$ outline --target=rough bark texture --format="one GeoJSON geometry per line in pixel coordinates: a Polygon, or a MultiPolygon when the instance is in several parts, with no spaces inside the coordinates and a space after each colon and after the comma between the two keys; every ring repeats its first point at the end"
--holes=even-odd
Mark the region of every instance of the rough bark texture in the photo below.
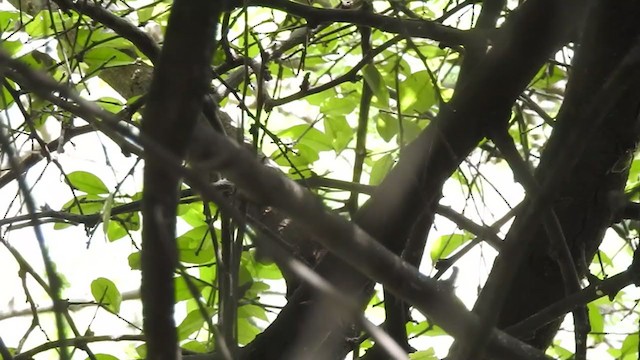
{"type": "MultiPolygon", "coordinates": [[[[142,126],[142,133],[174,155],[184,159],[188,145],[188,141],[202,107],[202,102],[211,78],[209,69],[215,42],[215,31],[222,6],[222,2],[206,0],[176,0],[173,5],[164,44],[151,86],[142,126]]],[[[143,303],[144,329],[147,341],[147,359],[178,359],[178,341],[173,317],[174,297],[174,274],[177,263],[177,252],[175,242],[176,211],[178,200],[179,177],[150,153],[145,153],[144,188],[142,211],[144,219],[141,262],[142,266],[142,283],[141,292],[143,303]]]]}
{"type": "MultiPolygon", "coordinates": [[[[426,203],[438,196],[444,182],[490,128],[503,125],[508,118],[512,104],[550,54],[564,42],[571,26],[566,20],[568,15],[580,10],[575,1],[531,0],[510,16],[492,50],[474,70],[465,86],[457,92],[452,100],[425,132],[405,149],[398,164],[387,177],[373,196],[355,216],[356,223],[397,255],[402,251],[410,229],[426,203]]],[[[274,323],[245,348],[244,359],[281,359],[300,338],[302,327],[316,334],[315,340],[302,345],[313,355],[323,348],[323,358],[339,358],[350,349],[344,339],[353,329],[343,324],[345,319],[331,318],[331,309],[327,308],[324,317],[315,317],[307,312],[315,300],[313,292],[303,286],[296,293],[274,323]]],[[[344,262],[333,256],[326,256],[317,267],[318,271],[345,292],[363,301],[370,293],[372,283],[344,262]]]]}
{"type": "MultiPolygon", "coordinates": [[[[385,317],[384,328],[408,353],[414,351],[409,344],[406,329],[406,323],[410,319],[409,314],[410,308],[406,303],[397,298],[390,292],[385,289],[384,294],[385,317]]],[[[417,268],[419,268],[423,255],[428,235],[434,220],[435,209],[440,199],[434,197],[427,206],[422,218],[417,220],[413,226],[413,230],[403,251],[403,259],[417,268]]],[[[466,46],[462,64],[456,85],[458,89],[462,87],[469,76],[473,74],[474,69],[486,55],[488,44],[480,43],[474,46],[466,46]]],[[[482,8],[473,31],[489,31],[495,29],[497,21],[505,5],[506,0],[483,0],[482,8]]],[[[380,344],[376,343],[366,354],[364,359],[368,360],[385,359],[387,355],[381,348],[380,344]]]]}
{"type": "MultiPolygon", "coordinates": [[[[628,156],[627,151],[633,151],[638,140],[638,111],[640,103],[640,87],[636,86],[626,90],[616,102],[617,106],[595,132],[584,152],[575,154],[579,159],[574,171],[565,179],[558,179],[562,184],[553,206],[559,220],[575,261],[580,264],[593,258],[606,230],[612,221],[613,211],[612,195],[622,193],[627,176],[627,170],[620,166],[620,161],[628,156]]],[[[613,2],[601,0],[595,6],[588,19],[581,43],[576,53],[564,102],[551,138],[545,150],[536,175],[540,181],[557,176],[547,170],[553,167],[559,153],[574,151],[566,148],[566,139],[584,124],[585,108],[600,99],[594,98],[618,64],[637,40],[640,33],[637,20],[640,15],[640,3],[632,0],[613,2]]],[[[518,266],[516,278],[510,288],[498,321],[499,328],[505,328],[516,323],[566,296],[558,266],[550,254],[549,239],[541,223],[526,257],[518,266]]],[[[558,320],[522,338],[534,346],[544,349],[550,345],[562,319],[558,320]]],[[[584,269],[579,267],[580,275],[584,276],[584,269]]]]}

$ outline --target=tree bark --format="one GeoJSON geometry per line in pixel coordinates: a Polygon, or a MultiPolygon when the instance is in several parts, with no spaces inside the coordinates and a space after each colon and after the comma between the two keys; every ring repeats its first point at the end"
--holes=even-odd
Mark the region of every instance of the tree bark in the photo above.
{"type": "MultiPolygon", "coordinates": [[[[210,65],[215,45],[215,34],[219,16],[222,10],[222,2],[206,0],[176,0],[173,4],[164,43],[151,85],[142,125],[142,134],[162,146],[169,152],[181,159],[185,157],[191,135],[202,107],[202,103],[211,79],[210,65]]],[[[180,179],[176,173],[169,170],[164,164],[151,154],[145,152],[144,187],[142,210],[144,220],[141,257],[142,277],[141,295],[143,304],[144,330],[147,341],[147,358],[157,360],[173,360],[179,357],[177,334],[173,317],[174,301],[174,274],[177,264],[177,251],[175,242],[176,210],[179,198],[178,194],[180,179]]]]}
{"type": "MultiPolygon", "coordinates": [[[[401,155],[399,163],[389,174],[371,198],[354,217],[358,225],[396,254],[403,250],[409,231],[423,207],[439,195],[444,182],[491,128],[503,126],[507,121],[513,103],[548,57],[565,42],[572,27],[569,17],[579,16],[582,6],[577,1],[529,0],[513,13],[503,27],[492,49],[475,69],[467,84],[457,91],[450,103],[440,111],[438,117],[401,155]]],[[[321,348],[328,353],[327,358],[341,358],[350,350],[349,344],[345,340],[353,330],[349,325],[339,325],[342,320],[333,318],[331,308],[324,309],[321,321],[309,314],[308,309],[319,310],[312,305],[320,303],[308,287],[300,287],[275,322],[246,347],[243,356],[247,359],[279,359],[300,341],[299,332],[302,326],[318,335],[317,339],[301,346],[313,353],[321,348]]],[[[343,291],[363,303],[370,295],[373,283],[343,261],[329,254],[320,263],[316,270],[343,291]]]]}
{"type": "MultiPolygon", "coordinates": [[[[580,45],[577,49],[564,102],[536,173],[541,184],[546,179],[562,182],[553,205],[575,261],[578,265],[592,259],[607,229],[611,225],[616,208],[610,199],[624,190],[628,169],[620,166],[634,149],[639,138],[638,110],[640,106],[640,87],[636,85],[624,91],[615,102],[616,106],[596,130],[584,152],[575,154],[579,159],[575,168],[565,179],[552,180],[558,175],[548,170],[555,167],[560,153],[574,151],[566,148],[567,138],[588,124],[590,114],[583,111],[587,106],[602,100],[594,97],[609,78],[622,59],[638,40],[640,29],[637,25],[637,19],[640,14],[640,3],[632,0],[613,2],[599,0],[590,12],[580,45]]],[[[524,260],[517,266],[515,279],[511,285],[503,284],[503,288],[507,293],[506,300],[499,316],[498,327],[503,329],[515,324],[545,307],[561,299],[566,295],[558,266],[550,253],[549,238],[542,224],[538,224],[533,241],[524,260]]],[[[541,349],[546,349],[551,343],[559,327],[562,317],[540,329],[532,329],[530,334],[519,334],[520,338],[541,349]]],[[[585,275],[585,266],[577,266],[581,276],[585,275]]],[[[482,293],[477,306],[482,306],[484,299],[482,293]]],[[[509,233],[505,241],[512,241],[509,233]]]]}

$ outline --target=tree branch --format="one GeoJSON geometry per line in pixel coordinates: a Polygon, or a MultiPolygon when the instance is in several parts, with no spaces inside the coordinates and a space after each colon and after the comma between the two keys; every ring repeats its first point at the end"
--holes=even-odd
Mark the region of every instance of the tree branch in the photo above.
{"type": "Polygon", "coordinates": [[[443,25],[437,22],[428,20],[402,19],[380,15],[370,12],[364,12],[357,10],[327,9],[309,6],[286,0],[258,0],[240,1],[236,0],[235,6],[240,7],[245,5],[266,7],[280,10],[296,16],[303,17],[310,23],[315,24],[341,22],[350,23],[354,25],[370,27],[390,33],[400,34],[404,36],[430,39],[441,42],[446,46],[486,44],[488,40],[486,33],[462,30],[443,25]]]}
{"type": "MultiPolygon", "coordinates": [[[[209,68],[215,47],[216,29],[223,5],[221,1],[198,0],[175,0],[170,15],[164,43],[149,92],[148,101],[143,116],[142,133],[179,159],[184,158],[212,75],[209,68]]],[[[147,338],[147,357],[151,359],[172,360],[179,357],[177,335],[173,318],[174,298],[174,283],[173,278],[177,263],[177,251],[175,241],[176,212],[180,179],[174,171],[168,171],[164,163],[145,152],[144,189],[142,204],[142,213],[144,217],[141,260],[142,276],[141,294],[143,303],[144,331],[147,338]]]]}
{"type": "MultiPolygon", "coordinates": [[[[212,146],[220,157],[216,163],[221,167],[244,189],[258,199],[278,205],[285,209],[315,234],[319,235],[317,239],[330,249],[353,262],[356,267],[376,280],[388,285],[395,294],[414,305],[455,337],[464,337],[477,326],[477,318],[469,312],[448,286],[424,276],[416,269],[406,265],[367,234],[344,219],[325,211],[321,202],[310,193],[283,176],[259,163],[251,153],[211,129],[212,146]]],[[[132,134],[118,124],[118,119],[111,114],[90,104],[51,79],[35,73],[27,67],[0,51],[0,65],[6,65],[20,73],[41,97],[50,100],[59,94],[76,102],[85,114],[94,114],[86,118],[103,131],[110,129],[121,132],[132,140],[132,134]]],[[[167,169],[183,177],[206,197],[214,199],[222,199],[223,195],[218,192],[197,172],[184,168],[177,157],[142,133],[138,139],[148,152],[165,165],[167,169]]],[[[545,355],[499,331],[492,330],[489,353],[494,353],[502,358],[549,359],[545,355]]]]}
{"type": "MultiPolygon", "coordinates": [[[[609,116],[616,111],[621,96],[628,96],[637,90],[637,81],[640,76],[639,66],[640,60],[640,43],[635,42],[622,49],[620,60],[613,64],[613,68],[601,74],[602,78],[594,78],[590,72],[587,77],[603,84],[598,86],[599,92],[580,99],[582,104],[590,99],[599,100],[590,102],[588,106],[579,106],[579,111],[572,110],[565,123],[569,121],[580,125],[567,128],[565,133],[559,132],[556,127],[545,151],[556,150],[541,162],[539,169],[545,169],[539,180],[541,188],[538,196],[527,195],[530,202],[513,224],[505,241],[504,247],[494,264],[491,274],[476,305],[476,310],[483,320],[483,328],[487,329],[495,326],[503,307],[506,294],[505,287],[511,286],[518,267],[538,232],[539,217],[543,210],[549,207],[551,202],[566,183],[575,166],[580,160],[587,145],[594,137],[595,132],[599,130],[609,116]]],[[[465,358],[480,347],[484,336],[474,338],[476,343],[468,348],[465,358]]],[[[602,29],[594,28],[594,35],[601,39],[606,39],[602,34],[602,29]]],[[[627,129],[628,132],[637,131],[637,125],[632,125],[632,130],[627,129]]],[[[593,63],[595,71],[605,71],[597,66],[593,63]]],[[[590,221],[602,221],[599,219],[591,219],[590,221]]],[[[589,68],[578,68],[583,71],[589,68]]],[[[576,77],[582,81],[587,79],[576,77]]],[[[611,129],[611,124],[605,126],[611,129]]],[[[589,176],[596,175],[589,172],[589,176]]],[[[594,11],[593,16],[599,13],[594,11]]],[[[582,91],[581,87],[576,90],[582,91]]]]}

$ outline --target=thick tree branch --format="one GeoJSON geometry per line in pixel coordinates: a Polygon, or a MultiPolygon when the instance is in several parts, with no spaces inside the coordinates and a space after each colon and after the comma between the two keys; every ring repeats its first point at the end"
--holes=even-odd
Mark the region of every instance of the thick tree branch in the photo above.
{"type": "MultiPolygon", "coordinates": [[[[219,1],[199,0],[176,0],[173,4],[163,47],[153,78],[143,118],[142,133],[180,159],[184,158],[211,79],[210,65],[215,45],[215,34],[223,4],[219,1]]],[[[177,263],[177,252],[175,241],[176,208],[178,203],[179,176],[147,153],[145,154],[144,189],[142,204],[144,223],[142,234],[142,283],[141,292],[143,304],[144,329],[147,340],[147,357],[151,359],[168,360],[176,359],[178,355],[177,336],[173,317],[174,297],[173,278],[177,263]]]]}
{"type": "MultiPolygon", "coordinates": [[[[544,208],[548,208],[561,190],[567,191],[576,197],[576,188],[565,189],[572,184],[567,179],[583,184],[584,180],[571,178],[577,174],[574,167],[579,161],[588,161],[581,170],[589,173],[580,175],[593,180],[581,186],[586,189],[587,205],[592,206],[594,200],[599,201],[596,192],[612,190],[623,182],[624,174],[610,173],[611,161],[616,162],[620,156],[614,148],[623,149],[637,141],[637,96],[620,108],[621,99],[630,100],[637,94],[637,82],[640,77],[640,46],[635,36],[627,36],[632,22],[616,29],[611,35],[615,42],[607,39],[610,34],[603,34],[603,27],[608,27],[607,17],[626,8],[632,8],[636,13],[640,8],[631,1],[619,8],[611,8],[608,3],[602,2],[591,14],[594,20],[587,33],[599,40],[588,42],[593,49],[581,47],[574,68],[575,84],[570,83],[572,100],[579,100],[578,104],[564,101],[563,128],[559,130],[560,120],[544,152],[551,154],[544,157],[538,169],[541,188],[538,196],[528,196],[530,202],[513,224],[500,255],[495,262],[491,274],[476,305],[476,311],[482,316],[484,329],[494,327],[503,308],[506,292],[517,273],[514,269],[521,268],[525,254],[532,249],[530,245],[539,234],[539,217],[544,208]],[[597,59],[606,53],[595,45],[604,46],[610,41],[620,56],[616,58],[606,54],[607,62],[612,62],[611,68],[603,68],[597,59]],[[615,118],[619,125],[627,124],[624,139],[609,135],[615,127],[604,122],[619,110],[621,116],[615,118]],[[602,146],[596,163],[584,152],[588,145],[595,150],[602,146]],[[591,82],[597,93],[582,93],[590,87],[582,87],[586,81],[591,82]],[[601,13],[604,8],[611,12],[601,13]],[[596,139],[595,132],[601,132],[596,139]]],[[[602,207],[597,214],[592,214],[587,225],[593,227],[586,231],[583,224],[577,225],[581,238],[596,236],[603,231],[600,224],[607,219],[609,210],[602,207]]],[[[593,243],[573,243],[572,248],[575,254],[581,246],[583,253],[593,255],[593,243]]],[[[464,359],[481,346],[484,337],[475,337],[476,343],[468,347],[464,359]]],[[[575,210],[581,211],[585,209],[574,209],[571,218],[577,219],[575,210]]],[[[579,198],[571,198],[575,204],[581,204],[579,198]]]]}
{"type": "MultiPolygon", "coordinates": [[[[385,285],[397,295],[412,304],[456,337],[465,337],[475,326],[475,320],[455,296],[449,286],[424,276],[413,267],[405,263],[358,227],[339,217],[324,210],[324,205],[312,194],[300,187],[296,183],[261,165],[249,152],[217,133],[211,131],[212,146],[217,157],[211,161],[210,165],[224,173],[241,189],[260,202],[270,204],[284,211],[303,226],[331,251],[356,267],[360,272],[385,285]]],[[[547,358],[543,355],[535,353],[512,342],[501,333],[497,332],[492,335],[497,349],[505,345],[513,356],[522,356],[522,358],[547,358]]]]}
{"type": "MultiPolygon", "coordinates": [[[[482,8],[475,25],[474,29],[484,31],[486,32],[495,28],[498,19],[506,3],[506,0],[482,0],[482,8]]],[[[464,56],[456,86],[459,87],[466,82],[476,66],[486,54],[487,48],[487,44],[478,43],[476,44],[471,44],[465,48],[464,56]]]]}
{"type": "MultiPolygon", "coordinates": [[[[456,337],[467,336],[468,330],[477,327],[477,320],[453,294],[449,286],[424,276],[416,269],[405,264],[356,226],[337,216],[326,212],[321,202],[310,193],[283,176],[259,163],[252,154],[222,135],[210,130],[214,153],[219,155],[215,165],[222,168],[244,189],[255,198],[278,205],[289,212],[295,213],[297,219],[318,236],[318,241],[350,261],[363,272],[384,284],[389,284],[394,293],[415,306],[456,337]]],[[[23,65],[0,52],[0,65],[6,64],[21,74],[39,96],[49,100],[60,94],[76,102],[87,116],[87,120],[102,130],[113,129],[131,138],[132,134],[118,125],[118,119],[111,114],[90,104],[51,79],[35,73],[23,65]]],[[[180,159],[143,134],[138,139],[148,152],[154,156],[156,162],[163,162],[168,170],[184,177],[207,198],[222,199],[223,195],[218,192],[197,172],[183,168],[180,159]]],[[[506,359],[548,359],[545,355],[498,331],[492,331],[490,352],[506,359]]]]}
{"type": "MultiPolygon", "coordinates": [[[[403,249],[409,232],[423,206],[439,196],[442,186],[459,164],[491,128],[501,126],[507,121],[513,103],[551,53],[565,42],[574,23],[566,20],[568,16],[575,17],[578,1],[531,0],[526,2],[508,18],[491,50],[476,67],[469,81],[456,92],[450,103],[442,108],[438,116],[418,138],[404,149],[398,163],[376,190],[368,202],[359,210],[354,219],[359,226],[393,252],[399,254],[403,249]]],[[[308,293],[303,289],[299,289],[279,317],[290,319],[276,321],[248,347],[248,357],[277,358],[277,352],[287,345],[291,338],[281,336],[285,332],[295,333],[296,329],[290,325],[299,321],[305,312],[304,306],[311,301],[308,293]],[[279,339],[275,345],[272,339],[279,339]]],[[[372,285],[369,280],[357,274],[348,263],[327,255],[318,266],[319,271],[342,289],[362,298],[363,303],[372,285]]],[[[340,320],[325,316],[323,323],[316,323],[308,325],[324,326],[332,336],[343,336],[342,330],[337,330],[329,322],[340,320]]]]}
{"type": "MultiPolygon", "coordinates": [[[[581,290],[580,278],[566,238],[556,213],[553,207],[542,209],[542,222],[550,242],[550,252],[558,265],[563,281],[564,289],[567,294],[575,293],[581,290]]],[[[511,168],[515,178],[523,185],[528,195],[532,197],[540,196],[540,185],[524,160],[517,151],[515,143],[506,129],[496,131],[490,136],[511,168]]],[[[587,308],[583,306],[574,309],[573,314],[576,349],[575,356],[577,360],[586,360],[587,335],[590,330],[587,308]]]]}

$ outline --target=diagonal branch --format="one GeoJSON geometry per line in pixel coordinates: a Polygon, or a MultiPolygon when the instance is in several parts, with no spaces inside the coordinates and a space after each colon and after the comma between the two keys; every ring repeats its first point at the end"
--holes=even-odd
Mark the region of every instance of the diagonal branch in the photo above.
{"type": "MultiPolygon", "coordinates": [[[[467,336],[470,329],[477,328],[477,320],[454,294],[449,286],[424,276],[416,269],[405,264],[359,228],[336,215],[326,212],[321,202],[312,194],[277,172],[260,164],[250,152],[211,129],[212,147],[219,156],[217,164],[244,189],[258,199],[280,205],[313,232],[318,235],[317,239],[330,249],[353,262],[356,267],[372,278],[386,285],[399,297],[414,305],[422,312],[426,314],[456,338],[467,336]]],[[[60,94],[76,103],[87,116],[86,120],[103,131],[116,131],[133,140],[133,135],[118,124],[118,119],[111,114],[89,103],[49,78],[36,73],[0,51],[0,65],[8,66],[20,74],[25,81],[32,86],[37,94],[45,99],[50,100],[60,94]]],[[[180,159],[143,134],[137,139],[156,160],[163,163],[169,171],[173,171],[183,177],[195,188],[208,198],[222,200],[223,196],[195,171],[183,168],[180,159]]],[[[492,330],[489,353],[505,354],[506,358],[537,359],[549,359],[543,354],[498,330],[492,330]]]]}
{"type": "MultiPolygon", "coordinates": [[[[559,267],[566,293],[571,294],[581,291],[580,278],[566,238],[557,215],[553,207],[542,209],[542,222],[550,241],[550,251],[559,267]]],[[[515,178],[523,185],[528,195],[535,197],[540,195],[540,185],[526,163],[518,153],[514,142],[506,128],[494,132],[490,137],[494,142],[511,168],[515,178]]],[[[590,330],[589,320],[586,307],[576,307],[573,312],[576,348],[575,356],[577,360],[586,359],[587,334],[590,330]]]]}
{"type": "MultiPolygon", "coordinates": [[[[579,292],[571,294],[555,303],[550,305],[520,322],[505,329],[509,333],[515,336],[525,336],[563,316],[577,307],[581,307],[606,295],[612,300],[620,290],[632,284],[638,285],[638,263],[636,254],[633,262],[628,269],[618,274],[604,280],[593,283],[579,292]]],[[[636,248],[636,253],[640,252],[636,248]]]]}
{"type": "MultiPolygon", "coordinates": [[[[212,141],[212,146],[217,157],[211,161],[210,165],[224,173],[240,188],[259,202],[270,204],[283,210],[302,225],[333,253],[348,261],[362,273],[383,284],[396,294],[410,303],[441,326],[455,337],[463,337],[469,334],[468,330],[476,327],[474,318],[454,294],[449,286],[424,276],[415,268],[405,263],[360,228],[343,218],[327,212],[318,198],[292,181],[271,169],[264,167],[247,151],[219,134],[212,131],[208,134],[212,141]]],[[[492,337],[498,347],[506,346],[513,355],[528,359],[535,358],[547,358],[542,354],[538,354],[530,348],[514,343],[502,333],[494,331],[492,337]]]]}
{"type": "MultiPolygon", "coordinates": [[[[365,231],[394,253],[399,255],[404,248],[408,234],[423,206],[439,196],[443,185],[460,163],[477,145],[491,128],[501,126],[508,120],[511,106],[551,53],[565,42],[574,23],[566,20],[568,16],[576,16],[576,10],[582,9],[579,1],[531,0],[526,2],[510,15],[501,28],[500,34],[492,48],[475,68],[467,83],[456,91],[452,100],[440,110],[438,116],[417,139],[403,149],[398,163],[391,171],[369,200],[354,217],[355,222],[365,231]]],[[[282,337],[283,333],[296,331],[291,325],[299,321],[300,316],[306,316],[305,304],[311,302],[309,293],[300,288],[276,321],[247,348],[248,358],[275,358],[282,348],[289,346],[290,337],[282,337]],[[276,346],[273,339],[278,339],[276,346]]],[[[327,255],[318,266],[323,275],[364,303],[373,284],[370,280],[358,274],[350,263],[327,255]]],[[[336,328],[340,321],[326,316],[316,326],[325,327],[327,333],[324,337],[335,336],[343,337],[348,327],[336,328]]]]}
{"type": "MultiPolygon", "coordinates": [[[[614,110],[620,97],[632,88],[640,76],[640,43],[636,42],[608,75],[599,91],[592,97],[599,100],[581,108],[575,119],[581,119],[580,127],[572,128],[572,132],[562,139],[563,148],[572,150],[558,152],[552,161],[544,164],[547,176],[540,180],[541,188],[537,196],[529,196],[529,204],[514,223],[500,255],[496,260],[490,276],[475,309],[482,316],[483,328],[488,329],[495,326],[506,296],[505,286],[509,286],[514,278],[516,265],[520,263],[536,234],[537,218],[542,211],[550,206],[550,201],[560,189],[580,158],[577,154],[581,155],[595,132],[614,110]]],[[[471,341],[465,351],[458,354],[460,359],[465,359],[481,347],[487,336],[478,336],[471,341]]]]}

